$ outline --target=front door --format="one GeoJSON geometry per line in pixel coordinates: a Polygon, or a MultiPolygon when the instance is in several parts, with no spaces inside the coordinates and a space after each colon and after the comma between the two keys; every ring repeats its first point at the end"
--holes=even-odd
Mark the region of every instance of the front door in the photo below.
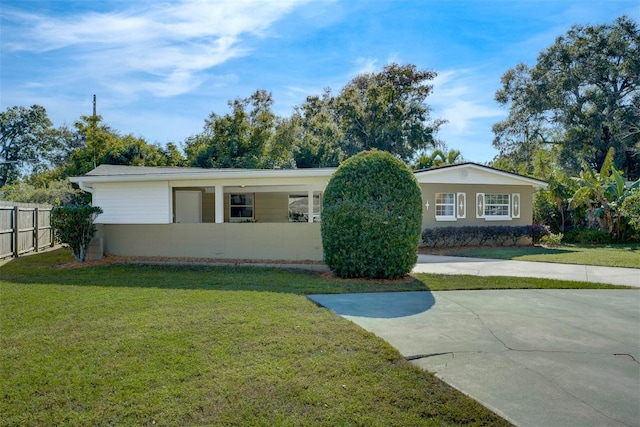
{"type": "Polygon", "coordinates": [[[175,191],[175,223],[198,223],[202,222],[202,193],[199,191],[175,191]]]}

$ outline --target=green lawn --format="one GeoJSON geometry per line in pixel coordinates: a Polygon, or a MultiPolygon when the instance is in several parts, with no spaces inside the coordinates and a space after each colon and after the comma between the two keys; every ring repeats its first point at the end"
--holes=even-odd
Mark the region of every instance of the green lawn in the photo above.
{"type": "Polygon", "coordinates": [[[363,426],[474,425],[509,425],[504,420],[424,371],[408,363],[393,347],[334,313],[314,305],[303,294],[317,292],[347,292],[367,290],[427,289],[417,280],[401,284],[330,280],[311,273],[253,268],[132,266],[122,265],[63,270],[55,266],[71,260],[69,254],[59,251],[17,259],[0,268],[0,418],[3,426],[212,425],[359,425],[363,426]]]}
{"type": "Polygon", "coordinates": [[[554,248],[548,248],[535,246],[513,247],[479,248],[458,248],[443,252],[447,255],[483,258],[518,260],[562,263],[569,264],[592,265],[619,267],[640,268],[640,244],[632,245],[564,245],[554,248]]]}
{"type": "Polygon", "coordinates": [[[330,311],[318,307],[305,298],[305,294],[386,291],[515,288],[615,288],[607,285],[537,279],[420,274],[401,282],[338,280],[314,273],[272,268],[244,268],[201,266],[116,265],[62,270],[59,266],[72,260],[68,252],[60,250],[13,260],[0,267],[0,418],[2,426],[97,425],[399,425],[505,425],[509,424],[464,395],[411,364],[386,343],[330,311]]]}

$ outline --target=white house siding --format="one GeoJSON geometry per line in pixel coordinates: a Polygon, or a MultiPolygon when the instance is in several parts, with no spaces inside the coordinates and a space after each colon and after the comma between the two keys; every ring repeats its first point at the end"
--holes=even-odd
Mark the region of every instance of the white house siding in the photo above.
{"type": "Polygon", "coordinates": [[[102,208],[104,212],[97,217],[96,223],[101,224],[164,224],[172,222],[172,212],[168,182],[131,182],[109,183],[94,183],[93,188],[93,205],[102,208]]]}
{"type": "Polygon", "coordinates": [[[104,238],[106,252],[117,255],[126,256],[191,257],[200,258],[272,260],[309,261],[319,261],[323,259],[320,223],[260,223],[182,224],[173,223],[153,225],[108,224],[99,226],[98,237],[104,238]]]}

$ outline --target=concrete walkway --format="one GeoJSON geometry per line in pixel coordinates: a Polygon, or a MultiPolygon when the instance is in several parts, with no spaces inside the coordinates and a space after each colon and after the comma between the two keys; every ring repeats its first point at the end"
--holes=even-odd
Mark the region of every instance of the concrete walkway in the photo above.
{"type": "Polygon", "coordinates": [[[494,290],[488,291],[413,292],[308,296],[311,300],[338,313],[389,342],[406,357],[519,426],[640,426],[640,290],[494,290]]]}
{"type": "Polygon", "coordinates": [[[640,256],[638,269],[630,268],[607,267],[521,261],[484,259],[444,256],[425,255],[419,254],[417,264],[412,271],[439,274],[459,274],[485,276],[535,277],[564,280],[583,281],[588,282],[640,287],[640,256]]]}

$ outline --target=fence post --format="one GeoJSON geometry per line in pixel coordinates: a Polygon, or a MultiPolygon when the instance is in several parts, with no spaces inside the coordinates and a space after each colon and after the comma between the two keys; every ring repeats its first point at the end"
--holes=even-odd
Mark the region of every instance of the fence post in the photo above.
{"type": "Polygon", "coordinates": [[[19,220],[19,207],[15,205],[14,210],[13,233],[13,245],[14,257],[19,257],[19,224],[18,226],[19,220]]]}
{"type": "Polygon", "coordinates": [[[35,218],[34,219],[34,250],[35,252],[39,252],[39,208],[36,207],[34,211],[35,218]]]}
{"type": "Polygon", "coordinates": [[[48,224],[49,222],[50,240],[50,246],[52,249],[55,245],[55,230],[51,225],[53,208],[50,208],[49,211],[49,219],[48,224]]]}

